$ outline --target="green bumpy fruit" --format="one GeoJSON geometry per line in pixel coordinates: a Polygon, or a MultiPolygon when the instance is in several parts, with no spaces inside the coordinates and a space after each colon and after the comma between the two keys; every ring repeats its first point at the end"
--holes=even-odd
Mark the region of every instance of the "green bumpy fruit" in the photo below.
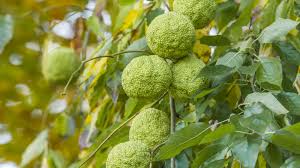
{"type": "Polygon", "coordinates": [[[202,69],[206,66],[205,65],[203,61],[199,59],[194,56],[189,56],[182,59],[177,62],[172,66],[173,80],[173,81],[170,88],[170,90],[173,97],[179,100],[185,100],[191,98],[197,91],[206,87],[207,85],[207,81],[205,78],[201,77],[197,77],[202,69]]]}
{"type": "Polygon", "coordinates": [[[208,25],[214,18],[216,14],[216,8],[217,4],[216,4],[215,0],[175,0],[173,5],[174,7],[174,11],[185,15],[189,17],[193,23],[196,29],[202,28],[208,25]]]}
{"type": "Polygon", "coordinates": [[[67,82],[71,75],[80,65],[80,61],[77,55],[72,48],[60,47],[55,49],[54,49],[49,53],[43,57],[42,64],[42,72],[46,80],[50,82],[51,83],[63,83],[67,82]]]}
{"type": "Polygon", "coordinates": [[[181,14],[173,12],[168,12],[170,13],[163,14],[155,18],[151,23],[148,28],[146,32],[146,36],[148,45],[152,52],[164,58],[173,59],[181,58],[185,56],[192,51],[193,45],[195,41],[195,30],[190,20],[185,16],[181,14]]]}
{"type": "Polygon", "coordinates": [[[170,130],[170,123],[168,115],[164,112],[153,108],[149,108],[144,110],[137,115],[134,119],[131,126],[129,134],[129,139],[135,141],[140,141],[147,145],[152,149],[158,145],[166,141],[169,136],[170,130]]]}
{"type": "Polygon", "coordinates": [[[122,85],[125,92],[129,97],[145,99],[155,99],[159,97],[168,90],[171,83],[172,78],[172,74],[171,69],[167,62],[162,58],[156,55],[151,55],[149,56],[141,56],[133,59],[125,68],[122,74],[122,85]]]}
{"type": "Polygon", "coordinates": [[[127,141],[129,142],[122,143],[117,145],[112,149],[108,155],[107,161],[106,164],[106,168],[148,168],[150,164],[151,160],[151,157],[150,150],[146,145],[141,142],[135,141],[127,141]]]}

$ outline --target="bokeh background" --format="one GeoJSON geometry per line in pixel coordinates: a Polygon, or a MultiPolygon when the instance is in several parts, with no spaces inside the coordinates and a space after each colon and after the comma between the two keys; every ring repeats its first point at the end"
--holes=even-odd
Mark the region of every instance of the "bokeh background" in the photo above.
{"type": "MultiPolygon", "coordinates": [[[[40,66],[43,45],[49,35],[50,29],[57,21],[62,20],[69,14],[69,17],[76,15],[76,11],[83,11],[88,3],[88,0],[0,0],[0,24],[4,24],[4,19],[11,27],[11,32],[4,32],[0,29],[2,37],[0,46],[3,47],[3,51],[0,55],[0,168],[16,168],[20,160],[23,152],[27,146],[42,129],[48,124],[46,121],[51,122],[51,117],[65,110],[68,106],[72,94],[67,97],[60,96],[61,88],[50,86],[47,83],[42,77],[40,66]],[[9,43],[4,48],[3,35],[12,35],[9,43]]],[[[56,141],[54,136],[53,146],[68,149],[69,152],[65,152],[64,156],[72,158],[72,153],[76,155],[77,145],[71,144],[78,141],[71,138],[64,141],[56,141]]],[[[70,25],[57,27],[57,32],[66,38],[72,35],[72,31],[67,32],[70,25]]]]}

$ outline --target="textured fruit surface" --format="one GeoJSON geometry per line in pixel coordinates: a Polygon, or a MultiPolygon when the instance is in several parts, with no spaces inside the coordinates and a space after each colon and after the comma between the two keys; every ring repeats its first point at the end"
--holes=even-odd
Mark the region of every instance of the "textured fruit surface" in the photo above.
{"type": "Polygon", "coordinates": [[[60,47],[55,49],[54,49],[49,53],[43,57],[42,64],[42,72],[46,80],[52,83],[60,83],[67,82],[71,75],[80,65],[80,61],[74,50],[70,48],[60,47]]]}
{"type": "Polygon", "coordinates": [[[150,163],[151,161],[151,157],[149,148],[144,144],[140,142],[136,141],[127,141],[129,142],[122,143],[115,146],[110,152],[108,156],[106,164],[106,168],[149,168],[150,163]]]}
{"type": "Polygon", "coordinates": [[[154,55],[148,56],[141,56],[133,59],[126,67],[123,72],[122,77],[122,85],[125,92],[129,97],[151,99],[155,99],[159,97],[168,90],[171,83],[172,78],[172,74],[171,69],[167,62],[162,58],[158,56],[154,55]]]}
{"type": "Polygon", "coordinates": [[[192,50],[195,39],[195,30],[191,21],[185,16],[181,14],[173,12],[170,12],[159,16],[154,19],[149,26],[146,32],[146,36],[148,45],[152,52],[162,57],[171,59],[175,59],[186,56],[192,50]]]}
{"type": "Polygon", "coordinates": [[[175,0],[173,5],[174,7],[174,11],[185,15],[189,17],[192,21],[196,29],[202,28],[206,26],[212,21],[215,16],[216,12],[216,4],[215,0],[175,0]]]}
{"type": "Polygon", "coordinates": [[[153,148],[167,140],[168,137],[170,132],[170,123],[169,118],[165,112],[153,108],[149,108],[144,110],[137,115],[134,119],[131,126],[129,134],[129,139],[131,140],[140,141],[144,143],[150,147],[151,148],[153,148]]]}
{"type": "Polygon", "coordinates": [[[205,88],[207,84],[206,79],[201,77],[197,77],[200,72],[205,66],[205,65],[202,60],[199,59],[194,56],[189,56],[182,59],[177,62],[172,66],[173,80],[173,81],[170,88],[171,94],[177,99],[184,100],[190,98],[200,89],[205,88]]]}

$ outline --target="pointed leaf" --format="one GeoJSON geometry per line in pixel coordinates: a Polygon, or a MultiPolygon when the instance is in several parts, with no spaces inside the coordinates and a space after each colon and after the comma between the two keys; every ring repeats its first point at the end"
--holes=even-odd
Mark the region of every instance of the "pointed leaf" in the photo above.
{"type": "Polygon", "coordinates": [[[271,111],[269,110],[261,104],[260,103],[256,103],[250,106],[247,106],[244,112],[245,116],[244,117],[240,119],[240,124],[244,127],[257,132],[258,133],[264,133],[268,126],[271,124],[272,120],[273,120],[271,111]]]}
{"type": "Polygon", "coordinates": [[[300,95],[299,95],[295,93],[283,92],[284,93],[280,93],[278,96],[279,101],[283,104],[282,105],[286,107],[290,112],[292,114],[300,116],[300,95]]]}
{"type": "Polygon", "coordinates": [[[253,138],[245,138],[242,142],[233,146],[232,151],[236,159],[239,160],[243,167],[248,168],[255,168],[256,162],[258,157],[260,144],[261,144],[261,140],[253,138]]]}
{"type": "Polygon", "coordinates": [[[202,140],[200,144],[209,143],[217,140],[225,136],[226,135],[231,133],[235,131],[235,128],[233,124],[226,124],[222,125],[215,130],[207,134],[202,140]]]}
{"type": "Polygon", "coordinates": [[[289,63],[294,65],[298,65],[299,67],[300,63],[300,54],[296,48],[291,44],[287,42],[279,42],[275,43],[275,48],[280,54],[283,59],[284,60],[285,60],[289,63]]]}
{"type": "Polygon", "coordinates": [[[205,44],[211,46],[219,46],[230,45],[230,43],[231,43],[229,39],[221,35],[217,35],[213,36],[203,36],[200,40],[201,44],[205,44]]]}
{"type": "Polygon", "coordinates": [[[285,163],[279,168],[298,168],[300,164],[300,156],[293,156],[291,157],[285,161],[285,163]]]}
{"type": "Polygon", "coordinates": [[[216,65],[222,65],[233,68],[240,68],[243,64],[245,60],[246,56],[245,54],[241,53],[234,52],[230,52],[226,54],[222,57],[218,59],[216,65]]]}
{"type": "Polygon", "coordinates": [[[45,130],[41,132],[33,141],[26,149],[22,155],[22,158],[20,166],[23,167],[30,163],[31,161],[35,159],[42,154],[45,149],[45,148],[47,144],[48,134],[48,130],[45,130]]]}
{"type": "Polygon", "coordinates": [[[178,131],[171,135],[167,141],[164,146],[161,147],[159,151],[155,157],[155,160],[163,160],[168,159],[175,156],[185,149],[195,145],[199,144],[204,136],[209,132],[208,127],[208,125],[203,123],[198,123],[196,124],[192,124],[178,131]]]}
{"type": "Polygon", "coordinates": [[[270,138],[271,142],[276,145],[280,147],[295,153],[298,154],[300,154],[300,123],[287,127],[284,128],[275,132],[270,138]]]}
{"type": "Polygon", "coordinates": [[[263,104],[269,109],[273,112],[277,114],[285,114],[289,112],[274,96],[270,93],[259,93],[258,92],[250,94],[246,97],[245,102],[247,104],[251,104],[259,102],[263,104]]]}
{"type": "Polygon", "coordinates": [[[259,37],[260,44],[261,43],[271,43],[276,41],[285,36],[300,23],[289,19],[286,19],[278,18],[274,23],[264,29],[259,37]]]}
{"type": "Polygon", "coordinates": [[[208,146],[207,146],[201,150],[201,151],[197,153],[195,159],[192,161],[191,168],[198,168],[209,158],[219,152],[223,150],[224,148],[224,146],[220,144],[213,144],[208,146]]]}
{"type": "Polygon", "coordinates": [[[282,88],[282,79],[283,81],[282,67],[280,59],[271,57],[266,57],[268,58],[261,58],[261,64],[258,69],[256,73],[257,81],[259,85],[263,88],[267,90],[281,90],[282,88]]]}
{"type": "Polygon", "coordinates": [[[4,49],[4,48],[12,38],[13,34],[13,20],[11,16],[9,15],[0,15],[0,55],[4,49]]]}
{"type": "Polygon", "coordinates": [[[200,76],[210,79],[212,79],[221,78],[226,76],[230,74],[231,73],[232,73],[233,68],[228,67],[223,65],[216,65],[214,66],[207,66],[202,69],[199,75],[200,76]]]}

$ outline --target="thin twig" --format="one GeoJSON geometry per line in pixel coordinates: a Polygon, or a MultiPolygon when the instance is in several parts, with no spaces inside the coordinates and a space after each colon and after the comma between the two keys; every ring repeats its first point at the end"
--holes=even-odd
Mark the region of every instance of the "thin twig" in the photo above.
{"type": "MultiPolygon", "coordinates": [[[[79,168],[80,168],[88,162],[101,148],[114,134],[122,128],[129,122],[136,117],[139,113],[138,111],[137,113],[136,113],[132,116],[126,120],[119,126],[110,133],[97,147],[88,157],[88,158],[79,165],[79,168]]],[[[167,92],[165,93],[158,99],[152,103],[150,107],[152,107],[156,105],[158,103],[163,99],[167,92]]]]}
{"type": "MultiPolygon", "coordinates": [[[[170,118],[171,124],[170,128],[171,134],[174,134],[176,125],[176,110],[174,98],[170,95],[169,97],[170,107],[170,114],[171,112],[170,118]]],[[[176,168],[175,158],[171,158],[170,163],[171,161],[170,165],[171,163],[171,168],[176,168]]]]}
{"type": "Polygon", "coordinates": [[[73,79],[80,71],[84,66],[87,63],[93,60],[103,58],[114,58],[116,56],[121,55],[126,53],[141,52],[149,52],[145,50],[136,50],[134,51],[124,51],[110,55],[106,55],[98,56],[82,61],[80,65],[77,70],[74,71],[71,75],[67,83],[64,88],[62,95],[66,95],[67,90],[73,79]]]}
{"type": "Polygon", "coordinates": [[[135,113],[135,114],[125,121],[119,126],[110,133],[97,147],[88,157],[87,159],[80,164],[79,168],[81,167],[91,159],[101,148],[112,136],[124,126],[129,122],[136,116],[140,113],[135,113]]]}

